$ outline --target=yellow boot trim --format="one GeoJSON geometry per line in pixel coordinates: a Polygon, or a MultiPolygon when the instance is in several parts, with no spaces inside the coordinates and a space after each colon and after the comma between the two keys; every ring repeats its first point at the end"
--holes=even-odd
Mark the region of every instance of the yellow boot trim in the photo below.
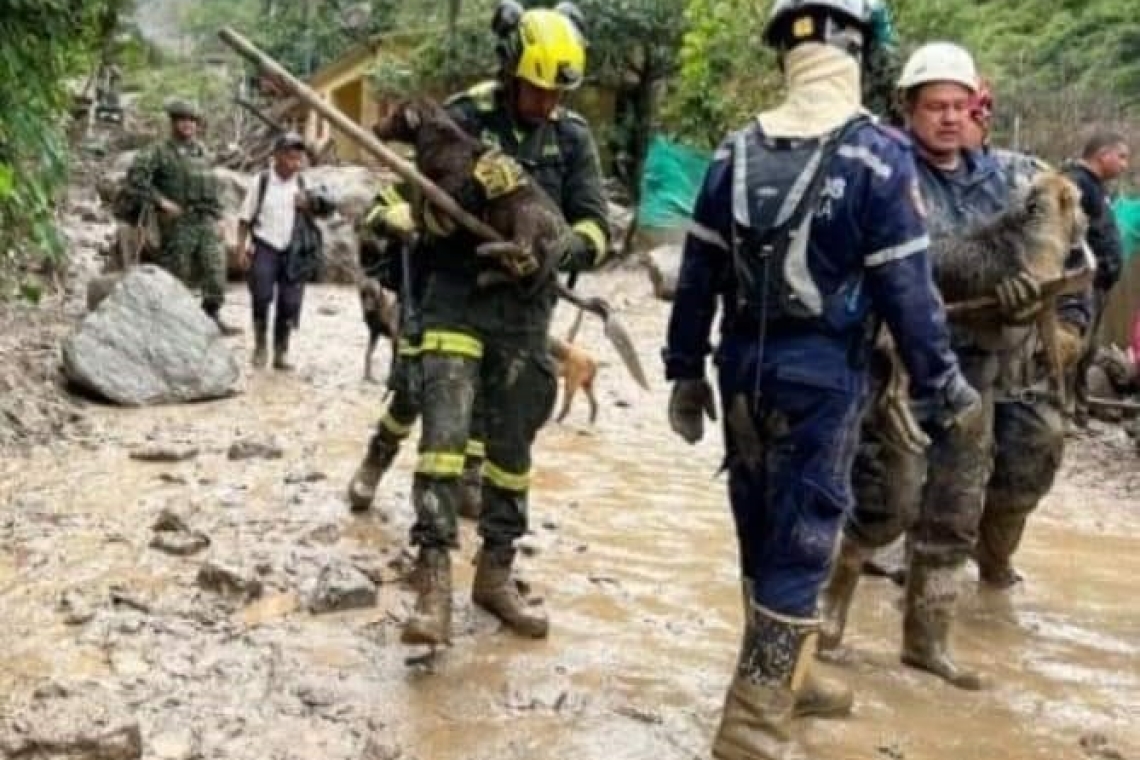
{"type": "Polygon", "coordinates": [[[529,489],[530,472],[512,473],[507,471],[488,460],[483,463],[483,477],[489,483],[503,490],[519,493],[524,493],[529,489]]]}
{"type": "Polygon", "coordinates": [[[458,477],[462,474],[466,457],[464,453],[440,452],[422,452],[419,456],[415,470],[417,474],[441,478],[458,477]]]}
{"type": "Polygon", "coordinates": [[[590,241],[594,248],[594,266],[599,265],[605,259],[607,252],[607,237],[605,232],[601,225],[596,221],[591,219],[584,219],[572,225],[572,229],[583,236],[590,241]]]}
{"type": "Polygon", "coordinates": [[[466,456],[470,457],[474,457],[482,459],[486,456],[485,449],[485,445],[483,441],[475,439],[470,439],[467,444],[465,452],[466,456]]]}

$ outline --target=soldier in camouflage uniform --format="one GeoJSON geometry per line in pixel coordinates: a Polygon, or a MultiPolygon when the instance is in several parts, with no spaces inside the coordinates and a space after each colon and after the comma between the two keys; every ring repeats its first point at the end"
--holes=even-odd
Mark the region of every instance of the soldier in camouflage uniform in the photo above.
{"type": "Polygon", "coordinates": [[[125,192],[139,209],[152,204],[157,211],[162,245],[156,257],[157,263],[189,287],[199,287],[202,293],[202,307],[225,335],[236,335],[241,331],[223,322],[219,315],[224,300],[225,268],[217,226],[222,210],[218,184],[209,164],[205,147],[197,138],[201,115],[193,105],[183,100],[167,101],[165,109],[171,120],[171,136],[141,152],[127,172],[125,192]]]}
{"type": "MultiPolygon", "coordinates": [[[[475,240],[462,230],[451,233],[435,225],[430,207],[423,214],[427,232],[421,258],[426,278],[422,303],[424,334],[420,357],[422,372],[422,431],[412,496],[417,516],[410,538],[419,548],[420,586],[413,616],[405,623],[403,642],[435,646],[450,640],[451,594],[450,550],[457,545],[456,512],[473,399],[481,393],[486,447],[479,532],[482,539],[471,598],[519,634],[537,638],[548,635],[547,619],[522,599],[511,576],[516,551],[513,543],[526,532],[532,443],[553,410],[558,385],[546,340],[557,296],[551,278],[535,283],[532,278],[480,287],[479,275],[498,265],[474,254],[475,240]]],[[[571,8],[525,10],[510,0],[499,5],[493,21],[501,67],[500,81],[480,85],[448,101],[448,111],[467,132],[502,149],[481,156],[471,177],[474,197],[493,198],[513,192],[524,180],[519,163],[559,207],[575,232],[559,256],[562,269],[592,268],[607,252],[607,208],[602,189],[599,159],[589,128],[581,117],[559,106],[560,95],[582,82],[586,47],[571,8]]]]}

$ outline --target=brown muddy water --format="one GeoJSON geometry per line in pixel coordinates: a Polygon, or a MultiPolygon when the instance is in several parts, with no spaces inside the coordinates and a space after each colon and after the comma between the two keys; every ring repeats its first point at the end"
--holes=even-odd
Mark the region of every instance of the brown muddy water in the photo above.
{"type": "MultiPolygon", "coordinates": [[[[677,760],[706,757],[739,637],[739,589],[723,480],[717,478],[719,432],[690,448],[668,433],[664,412],[667,391],[656,360],[668,307],[651,299],[646,279],[627,273],[585,279],[582,287],[610,295],[633,330],[655,387],[648,394],[634,387],[590,319],[578,339],[606,363],[597,381],[603,410],[591,428],[581,398],[565,424],[546,427],[539,438],[531,521],[520,569],[553,618],[549,641],[514,639],[468,600],[476,536],[467,523],[456,565],[454,644],[428,669],[406,665],[398,630],[413,600],[403,583],[412,446],[401,453],[370,516],[350,517],[342,493],[380,408],[381,389],[360,381],[365,334],[354,290],[328,287],[311,289],[296,346],[297,373],[247,373],[244,394],[221,402],[140,410],[87,407],[88,432],[0,464],[0,725],[45,681],[66,684],[93,699],[115,699],[141,730],[143,758],[315,758],[677,760]],[[307,602],[328,567],[357,568],[379,585],[375,604],[349,611],[312,615],[307,602]],[[172,511],[211,543],[191,556],[175,556],[149,547],[161,511],[172,511]],[[202,588],[195,579],[204,562],[222,564],[262,585],[257,600],[202,588]],[[154,463],[132,460],[130,452],[153,446],[198,450],[182,462],[154,463]],[[262,456],[234,460],[227,455],[235,441],[266,444],[262,456]]],[[[981,592],[969,583],[955,640],[961,658],[986,670],[995,684],[983,693],[964,693],[898,664],[900,591],[884,578],[863,579],[841,664],[823,666],[857,687],[856,713],[846,721],[803,720],[796,728],[815,759],[1114,758],[1140,759],[1140,542],[1140,483],[1136,465],[1107,465],[1098,440],[1073,438],[1062,479],[1032,523],[1018,562],[1028,581],[1007,595],[981,592]]],[[[245,316],[246,294],[235,287],[225,311],[232,322],[245,316]]],[[[233,341],[244,357],[249,336],[233,341]]]]}

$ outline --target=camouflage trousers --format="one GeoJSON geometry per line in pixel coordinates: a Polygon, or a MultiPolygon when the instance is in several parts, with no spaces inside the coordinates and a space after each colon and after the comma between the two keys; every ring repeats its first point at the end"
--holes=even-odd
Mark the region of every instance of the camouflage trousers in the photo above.
{"type": "Polygon", "coordinates": [[[202,217],[184,216],[162,225],[162,248],[156,257],[156,263],[191,288],[199,288],[202,294],[203,304],[208,310],[217,309],[224,302],[225,282],[225,267],[222,248],[214,220],[202,217]]]}
{"type": "Polygon", "coordinates": [[[545,344],[533,347],[495,340],[485,341],[457,331],[427,330],[421,355],[422,387],[422,430],[413,489],[416,521],[411,530],[412,543],[425,547],[454,547],[458,545],[457,517],[460,498],[460,482],[476,396],[482,396],[482,421],[486,456],[483,467],[482,502],[478,531],[488,549],[507,549],[526,532],[532,447],[537,432],[552,414],[557,392],[555,372],[545,344]]]}

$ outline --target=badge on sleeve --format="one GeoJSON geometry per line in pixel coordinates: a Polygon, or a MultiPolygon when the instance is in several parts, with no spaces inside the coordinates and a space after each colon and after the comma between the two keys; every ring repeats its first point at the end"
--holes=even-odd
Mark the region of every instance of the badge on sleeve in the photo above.
{"type": "Polygon", "coordinates": [[[912,179],[908,189],[908,194],[915,211],[921,219],[925,219],[927,215],[924,203],[922,198],[917,179],[912,179]]]}

